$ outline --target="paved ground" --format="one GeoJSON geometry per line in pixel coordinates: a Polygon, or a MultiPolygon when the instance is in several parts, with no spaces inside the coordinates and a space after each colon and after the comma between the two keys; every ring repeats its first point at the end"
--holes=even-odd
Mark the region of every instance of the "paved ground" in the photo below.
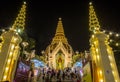
{"type": "MultiPolygon", "coordinates": [[[[66,80],[62,80],[61,82],[74,82],[70,79],[64,79],[66,80]]],[[[53,78],[52,81],[47,80],[49,81],[47,82],[59,82],[58,79],[53,78]]],[[[41,77],[39,81],[36,82],[45,82],[44,79],[43,81],[41,77]]]]}

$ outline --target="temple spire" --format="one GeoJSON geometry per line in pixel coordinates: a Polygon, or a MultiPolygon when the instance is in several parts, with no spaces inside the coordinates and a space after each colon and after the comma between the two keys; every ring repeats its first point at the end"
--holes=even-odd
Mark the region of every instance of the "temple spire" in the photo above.
{"type": "Polygon", "coordinates": [[[26,2],[23,2],[23,4],[18,14],[18,15],[15,20],[13,24],[11,29],[14,30],[18,31],[16,32],[22,32],[20,31],[24,30],[25,25],[25,21],[26,15],[25,17],[26,13],[26,2]]]}
{"type": "Polygon", "coordinates": [[[64,31],[62,23],[62,18],[59,18],[58,25],[57,24],[56,34],[54,35],[61,36],[61,35],[64,36],[64,31]]]}
{"type": "Polygon", "coordinates": [[[54,43],[58,43],[60,41],[64,43],[68,43],[67,40],[67,38],[65,36],[63,27],[62,22],[62,18],[59,18],[59,20],[57,26],[56,33],[52,41],[53,45],[54,43]]]}
{"type": "Polygon", "coordinates": [[[92,2],[90,2],[89,5],[89,28],[90,26],[89,30],[93,32],[93,33],[100,32],[100,27],[98,19],[94,10],[94,8],[92,4],[92,2]]]}

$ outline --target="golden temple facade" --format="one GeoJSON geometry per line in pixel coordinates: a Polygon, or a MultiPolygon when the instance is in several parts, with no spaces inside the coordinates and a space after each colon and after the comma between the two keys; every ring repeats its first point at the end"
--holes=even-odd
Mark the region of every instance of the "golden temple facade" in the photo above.
{"type": "Polygon", "coordinates": [[[52,40],[51,44],[49,45],[48,46],[45,51],[45,53],[47,56],[45,57],[49,57],[47,59],[47,63],[49,67],[56,69],[63,69],[67,67],[71,67],[72,65],[72,60],[73,50],[71,46],[69,44],[66,37],[65,36],[63,27],[61,18],[59,18],[58,25],[57,26],[56,33],[53,39],[52,40]]]}

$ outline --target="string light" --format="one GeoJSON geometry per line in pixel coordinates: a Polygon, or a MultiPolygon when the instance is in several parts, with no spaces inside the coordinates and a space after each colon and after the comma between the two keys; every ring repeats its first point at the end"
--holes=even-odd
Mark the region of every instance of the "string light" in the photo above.
{"type": "Polygon", "coordinates": [[[117,46],[119,46],[119,43],[114,44],[117,46]]]}
{"type": "Polygon", "coordinates": [[[103,30],[103,34],[104,33],[107,31],[103,30]]]}
{"type": "Polygon", "coordinates": [[[112,35],[114,33],[110,32],[109,35],[112,35]]]}
{"type": "Polygon", "coordinates": [[[119,37],[119,34],[116,34],[116,37],[119,37]]]}
{"type": "Polygon", "coordinates": [[[2,29],[2,32],[5,32],[5,29],[2,29]]]}
{"type": "Polygon", "coordinates": [[[108,35],[106,36],[109,36],[109,43],[117,47],[119,47],[120,45],[119,46],[120,42],[120,33],[110,31],[102,29],[101,30],[102,32],[108,35]]]}
{"type": "Polygon", "coordinates": [[[101,31],[106,34],[111,35],[115,35],[113,36],[119,37],[120,35],[120,34],[115,32],[109,31],[102,29],[101,31]]]}
{"type": "Polygon", "coordinates": [[[113,42],[112,38],[111,40],[110,38],[110,42],[113,42]]]}

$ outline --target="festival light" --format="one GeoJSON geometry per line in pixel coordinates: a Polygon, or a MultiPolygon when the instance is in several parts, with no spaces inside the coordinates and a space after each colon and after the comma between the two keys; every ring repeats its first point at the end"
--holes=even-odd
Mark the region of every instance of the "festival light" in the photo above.
{"type": "Polygon", "coordinates": [[[119,43],[120,45],[120,33],[115,32],[103,29],[101,29],[102,32],[106,34],[107,34],[107,37],[108,35],[110,45],[112,45],[118,47],[120,46],[119,43]]]}

